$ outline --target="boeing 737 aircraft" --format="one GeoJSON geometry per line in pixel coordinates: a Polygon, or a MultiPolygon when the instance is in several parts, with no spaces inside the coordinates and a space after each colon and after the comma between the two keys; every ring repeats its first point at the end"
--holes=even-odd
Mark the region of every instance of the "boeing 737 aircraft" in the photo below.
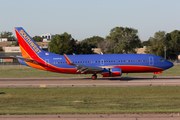
{"type": "Polygon", "coordinates": [[[172,67],[173,63],[170,62],[159,56],[147,54],[103,54],[79,55],[60,55],[45,51],[39,48],[39,47],[31,38],[22,27],[15,27],[15,30],[21,51],[22,55],[22,57],[14,57],[18,59],[21,64],[29,66],[35,68],[48,71],[60,73],[73,74],[92,74],[92,78],[94,81],[97,77],[97,74],[102,74],[104,78],[105,77],[109,77],[120,76],[124,73],[139,73],[152,72],[155,74],[161,73],[165,70],[172,67]]]}

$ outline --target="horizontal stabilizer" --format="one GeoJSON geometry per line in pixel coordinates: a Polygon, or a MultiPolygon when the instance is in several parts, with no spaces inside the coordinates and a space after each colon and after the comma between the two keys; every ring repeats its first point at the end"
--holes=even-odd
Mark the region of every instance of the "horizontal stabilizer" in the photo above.
{"type": "Polygon", "coordinates": [[[13,58],[18,59],[25,61],[25,62],[38,63],[38,62],[32,59],[20,57],[12,56],[8,57],[0,57],[0,59],[15,59],[13,58]]]}

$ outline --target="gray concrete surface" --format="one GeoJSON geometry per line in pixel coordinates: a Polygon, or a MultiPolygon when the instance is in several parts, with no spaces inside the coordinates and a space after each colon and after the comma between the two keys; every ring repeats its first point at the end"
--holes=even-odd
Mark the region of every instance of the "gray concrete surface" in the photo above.
{"type": "Polygon", "coordinates": [[[141,77],[135,78],[131,77],[117,78],[100,78],[96,80],[92,80],[89,78],[79,78],[75,77],[69,78],[62,77],[60,78],[0,78],[0,87],[90,87],[109,86],[121,86],[125,87],[134,86],[180,86],[180,77],[160,77],[156,79],[154,79],[147,77],[141,77]]]}

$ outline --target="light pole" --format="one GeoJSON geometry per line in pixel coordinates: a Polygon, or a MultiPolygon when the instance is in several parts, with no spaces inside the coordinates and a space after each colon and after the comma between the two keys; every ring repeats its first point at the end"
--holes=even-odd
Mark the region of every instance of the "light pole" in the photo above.
{"type": "Polygon", "coordinates": [[[166,59],[166,46],[164,46],[164,59],[166,59]]]}

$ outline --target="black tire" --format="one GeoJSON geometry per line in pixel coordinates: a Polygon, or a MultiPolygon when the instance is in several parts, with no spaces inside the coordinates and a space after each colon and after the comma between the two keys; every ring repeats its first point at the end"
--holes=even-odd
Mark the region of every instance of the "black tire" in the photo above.
{"type": "Polygon", "coordinates": [[[155,75],[154,74],[153,79],[157,79],[157,76],[155,75]]]}
{"type": "Polygon", "coordinates": [[[92,80],[93,80],[97,79],[97,75],[95,74],[96,75],[92,75],[92,78],[91,76],[92,80]]]}

